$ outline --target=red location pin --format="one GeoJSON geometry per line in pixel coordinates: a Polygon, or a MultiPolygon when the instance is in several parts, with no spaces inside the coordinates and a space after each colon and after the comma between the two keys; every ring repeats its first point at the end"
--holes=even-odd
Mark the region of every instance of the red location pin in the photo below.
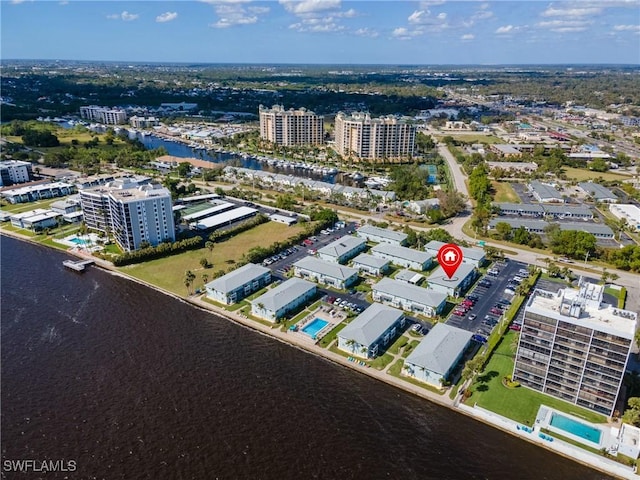
{"type": "Polygon", "coordinates": [[[444,245],[439,249],[437,257],[439,263],[447,276],[451,279],[463,261],[463,253],[459,246],[450,243],[444,245]]]}

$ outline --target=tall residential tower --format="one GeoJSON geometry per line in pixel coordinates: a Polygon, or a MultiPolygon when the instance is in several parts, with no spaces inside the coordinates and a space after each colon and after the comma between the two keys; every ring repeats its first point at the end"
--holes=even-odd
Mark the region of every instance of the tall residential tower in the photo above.
{"type": "Polygon", "coordinates": [[[324,140],[324,117],[316,114],[303,108],[296,110],[290,109],[286,111],[282,105],[275,105],[269,109],[261,105],[259,106],[260,129],[260,137],[263,139],[278,145],[286,146],[307,145],[315,145],[322,144],[324,140]]]}

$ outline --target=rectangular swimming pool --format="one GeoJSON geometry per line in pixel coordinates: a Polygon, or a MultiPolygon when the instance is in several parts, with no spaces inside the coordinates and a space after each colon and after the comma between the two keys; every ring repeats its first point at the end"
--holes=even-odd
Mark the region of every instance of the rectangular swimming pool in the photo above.
{"type": "Polygon", "coordinates": [[[556,412],[553,412],[551,418],[549,425],[593,443],[599,444],[602,436],[602,431],[599,429],[584,423],[572,419],[556,412]]]}
{"type": "Polygon", "coordinates": [[[315,319],[303,327],[301,331],[309,336],[315,340],[317,333],[330,323],[329,322],[319,318],[315,318],[315,319]]]}

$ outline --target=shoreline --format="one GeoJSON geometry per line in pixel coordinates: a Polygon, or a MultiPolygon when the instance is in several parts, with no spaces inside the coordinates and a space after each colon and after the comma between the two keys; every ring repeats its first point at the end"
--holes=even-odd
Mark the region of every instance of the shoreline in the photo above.
{"type": "Polygon", "coordinates": [[[518,423],[487,411],[475,408],[458,402],[458,394],[454,399],[450,399],[447,392],[440,395],[402,380],[383,371],[357,365],[348,361],[345,357],[318,346],[314,343],[308,343],[279,329],[267,326],[204,301],[197,297],[184,297],[132,276],[114,267],[111,263],[74,249],[62,250],[34,241],[29,237],[10,231],[0,230],[0,238],[4,235],[15,239],[62,252],[77,258],[94,260],[96,266],[105,272],[139,284],[218,317],[224,320],[262,335],[267,336],[289,346],[382,382],[471,418],[561,456],[611,476],[627,479],[640,479],[629,467],[609,459],[592,454],[578,447],[556,440],[552,443],[547,442],[535,435],[526,436],[515,428],[518,423]]]}

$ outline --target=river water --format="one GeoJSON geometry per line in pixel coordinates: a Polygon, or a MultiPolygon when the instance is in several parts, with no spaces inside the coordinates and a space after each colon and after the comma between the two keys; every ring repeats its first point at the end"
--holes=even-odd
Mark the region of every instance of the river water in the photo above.
{"type": "Polygon", "coordinates": [[[82,275],[63,269],[64,253],[1,236],[2,313],[1,334],[2,411],[1,420],[2,459],[75,460],[78,469],[73,473],[15,474],[3,470],[2,478],[189,479],[537,479],[601,479],[609,477],[449,410],[239,326],[143,286],[92,267],[82,275]]]}

